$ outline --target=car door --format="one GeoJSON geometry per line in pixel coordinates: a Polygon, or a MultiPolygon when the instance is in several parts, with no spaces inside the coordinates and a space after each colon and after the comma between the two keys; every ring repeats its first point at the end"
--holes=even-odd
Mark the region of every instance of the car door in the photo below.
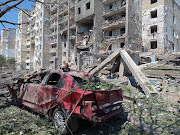
{"type": "Polygon", "coordinates": [[[37,102],[37,94],[41,81],[41,77],[40,79],[38,75],[36,75],[29,79],[27,83],[23,85],[23,88],[21,90],[21,94],[20,92],[21,97],[20,97],[22,100],[22,104],[27,107],[31,109],[36,110],[37,102]]]}
{"type": "Polygon", "coordinates": [[[63,78],[62,78],[60,73],[50,73],[49,75],[43,84],[39,87],[38,92],[38,98],[37,102],[38,104],[38,108],[37,110],[41,113],[46,114],[47,111],[54,102],[55,104],[55,102],[58,97],[58,91],[61,91],[62,87],[63,89],[64,83],[63,78]]]}

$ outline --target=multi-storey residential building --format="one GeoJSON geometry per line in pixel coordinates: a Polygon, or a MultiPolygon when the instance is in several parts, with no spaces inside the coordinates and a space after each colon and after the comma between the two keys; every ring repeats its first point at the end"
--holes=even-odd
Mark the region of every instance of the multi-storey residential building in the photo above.
{"type": "Polygon", "coordinates": [[[125,48],[131,50],[136,50],[136,51],[141,49],[141,0],[103,0],[104,8],[103,15],[102,13],[103,19],[104,21],[102,26],[103,34],[103,39],[102,43],[100,47],[101,48],[100,52],[104,52],[116,50],[118,48],[125,48]]]}
{"type": "Polygon", "coordinates": [[[8,30],[3,29],[1,32],[1,49],[2,47],[1,51],[1,55],[5,56],[7,60],[8,59],[15,58],[15,46],[16,40],[15,42],[16,36],[16,29],[9,28],[8,30]]]}
{"type": "MultiPolygon", "coordinates": [[[[49,28],[50,22],[50,12],[49,5],[47,4],[42,4],[38,2],[36,3],[36,7],[32,7],[31,12],[31,16],[29,19],[29,23],[27,33],[27,41],[26,45],[28,49],[26,51],[26,69],[34,70],[38,70],[42,68],[46,68],[49,67],[49,43],[50,32],[49,28]]],[[[44,0],[41,2],[48,3],[48,0],[44,0]]]]}
{"type": "Polygon", "coordinates": [[[143,0],[142,3],[142,35],[143,47],[143,51],[151,51],[155,54],[161,54],[175,52],[180,51],[180,38],[179,40],[180,34],[180,1],[178,0],[143,0]]]}
{"type": "Polygon", "coordinates": [[[50,19],[51,21],[50,28],[51,32],[50,45],[50,58],[49,60],[51,64],[51,68],[57,68],[58,64],[62,64],[68,62],[73,59],[71,53],[72,55],[72,50],[74,49],[75,43],[76,24],[75,23],[75,0],[54,0],[53,2],[52,0],[51,9],[50,7],[51,15],[50,19]]]}
{"type": "MultiPolygon", "coordinates": [[[[103,10],[103,5],[102,1],[96,0],[86,0],[80,1],[82,0],[76,0],[75,5],[75,20],[77,25],[76,36],[76,43],[77,41],[76,48],[77,48],[76,55],[80,53],[82,51],[88,51],[92,53],[98,53],[98,47],[102,40],[103,36],[101,27],[102,27],[103,20],[102,16],[103,10]]],[[[81,61],[81,65],[83,65],[85,66],[93,64],[94,59],[90,56],[86,57],[84,57],[81,61]]]]}
{"type": "Polygon", "coordinates": [[[30,11],[26,9],[21,9],[18,14],[18,23],[22,24],[21,26],[20,24],[17,30],[16,37],[16,44],[15,48],[16,52],[15,56],[16,54],[15,60],[16,58],[16,69],[26,69],[26,52],[31,50],[29,45],[27,47],[26,42],[27,35],[26,37],[28,22],[29,15],[28,17],[28,15],[30,11]]]}
{"type": "Polygon", "coordinates": [[[26,57],[25,55],[26,61],[26,69],[30,70],[34,70],[34,56],[35,40],[35,35],[33,29],[34,31],[35,23],[35,19],[36,15],[35,10],[35,6],[31,6],[30,15],[29,19],[28,17],[28,22],[29,22],[27,27],[26,40],[26,57]]]}

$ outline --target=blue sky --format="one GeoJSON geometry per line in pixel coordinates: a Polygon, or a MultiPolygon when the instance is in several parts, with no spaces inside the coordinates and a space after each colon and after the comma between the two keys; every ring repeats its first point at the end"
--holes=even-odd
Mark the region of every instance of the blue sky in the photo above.
{"type": "MultiPolygon", "coordinates": [[[[0,19],[1,20],[5,20],[10,21],[16,23],[18,23],[18,14],[19,10],[17,9],[13,9],[7,13],[1,18],[0,19]]],[[[16,7],[23,9],[21,8],[26,9],[31,9],[31,5],[35,5],[35,3],[33,2],[28,1],[30,0],[24,0],[24,2],[23,2],[19,5],[16,7]]],[[[17,28],[16,26],[9,24],[4,23],[4,24],[6,28],[6,29],[11,28],[17,28]]],[[[5,29],[1,23],[0,24],[0,31],[3,29],[5,29]]],[[[0,4],[2,2],[8,1],[6,0],[0,0],[0,4]]],[[[16,2],[10,2],[14,4],[14,3],[18,3],[16,2]]],[[[0,10],[2,10],[5,8],[3,7],[4,8],[0,10]]],[[[9,5],[10,7],[10,4],[9,5]]]]}

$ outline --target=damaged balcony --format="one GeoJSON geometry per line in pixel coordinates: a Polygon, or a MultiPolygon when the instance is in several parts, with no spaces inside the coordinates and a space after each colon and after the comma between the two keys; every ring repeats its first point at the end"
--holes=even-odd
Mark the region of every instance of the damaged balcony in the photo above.
{"type": "Polygon", "coordinates": [[[68,27],[66,26],[62,28],[60,28],[59,32],[61,35],[66,32],[68,31],[68,27]]]}
{"type": "Polygon", "coordinates": [[[60,19],[59,20],[59,24],[62,23],[66,23],[68,20],[68,15],[65,16],[60,19]]]}
{"type": "Polygon", "coordinates": [[[53,39],[55,40],[51,40],[50,43],[51,45],[56,44],[57,44],[57,39],[53,39]]]}
{"type": "Polygon", "coordinates": [[[125,12],[126,10],[126,3],[125,5],[116,7],[114,8],[112,8],[105,12],[103,14],[104,17],[108,17],[118,14],[122,12],[125,12]]]}
{"type": "Polygon", "coordinates": [[[52,57],[48,60],[51,62],[55,61],[56,57],[57,56],[50,56],[52,57]]]}
{"type": "Polygon", "coordinates": [[[55,22],[50,24],[50,28],[52,28],[57,27],[57,23],[55,22]]]}
{"type": "Polygon", "coordinates": [[[56,18],[57,20],[57,13],[53,14],[52,14],[50,18],[51,21],[55,20],[56,18]]]}
{"type": "Polygon", "coordinates": [[[106,30],[115,29],[121,27],[125,27],[126,22],[126,18],[124,17],[122,18],[121,18],[117,20],[109,20],[111,21],[106,20],[103,25],[102,28],[102,30],[106,30]]]}
{"type": "Polygon", "coordinates": [[[118,40],[125,38],[126,34],[124,34],[126,33],[114,36],[105,36],[104,38],[103,43],[116,42],[118,40]]]}
{"type": "Polygon", "coordinates": [[[51,54],[55,54],[57,49],[56,47],[54,48],[50,48],[50,52],[51,54]]]}
{"type": "Polygon", "coordinates": [[[54,2],[54,4],[52,4],[50,9],[51,13],[53,13],[57,12],[57,6],[54,2]]]}
{"type": "Polygon", "coordinates": [[[114,2],[118,0],[103,0],[104,5],[105,4],[109,4],[114,2]]]}

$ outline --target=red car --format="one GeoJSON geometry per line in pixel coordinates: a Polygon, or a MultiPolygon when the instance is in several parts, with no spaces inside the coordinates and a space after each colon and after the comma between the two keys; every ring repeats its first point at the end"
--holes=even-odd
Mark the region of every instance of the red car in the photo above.
{"type": "MultiPolygon", "coordinates": [[[[64,72],[53,70],[50,71],[43,71],[39,73],[34,74],[25,81],[23,83],[20,88],[20,93],[19,100],[20,104],[27,107],[36,112],[40,113],[44,115],[48,115],[51,120],[53,121],[54,125],[61,133],[66,134],[70,131],[75,132],[78,127],[77,123],[78,118],[85,119],[96,123],[98,122],[102,122],[107,119],[118,114],[123,111],[121,103],[123,99],[122,96],[122,89],[110,90],[85,90],[80,87],[80,83],[84,82],[85,83],[89,83],[81,78],[92,78],[91,74],[83,72],[72,71],[68,72],[64,72]]],[[[9,88],[11,92],[13,92],[12,88],[9,88]]]]}

